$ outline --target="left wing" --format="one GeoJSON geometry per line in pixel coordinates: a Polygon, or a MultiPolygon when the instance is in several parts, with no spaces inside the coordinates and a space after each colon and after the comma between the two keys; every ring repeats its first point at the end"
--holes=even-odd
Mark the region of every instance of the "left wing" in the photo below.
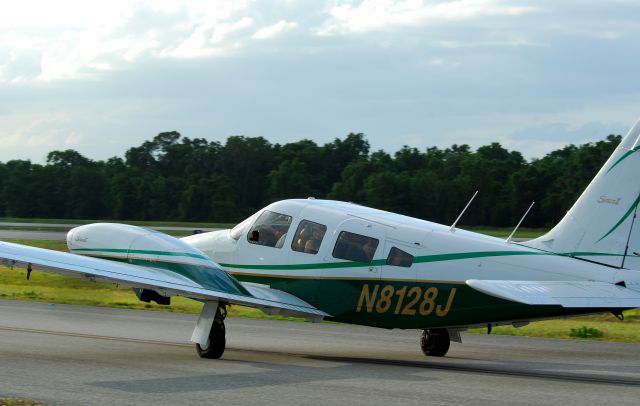
{"type": "Polygon", "coordinates": [[[201,285],[193,280],[169,270],[155,267],[134,265],[125,263],[10,243],[0,242],[0,263],[9,267],[16,267],[53,273],[96,281],[104,281],[127,286],[154,290],[165,296],[176,295],[205,300],[216,300],[228,303],[260,308],[268,313],[278,313],[315,319],[319,319],[329,315],[300,299],[285,292],[264,286],[256,287],[249,286],[242,289],[234,289],[237,281],[210,261],[211,265],[203,267],[202,271],[223,282],[231,281],[236,283],[217,283],[215,289],[201,285]]]}
{"type": "Polygon", "coordinates": [[[587,281],[525,281],[503,280],[467,280],[466,284],[476,290],[492,296],[520,303],[531,305],[558,305],[568,308],[631,308],[640,307],[640,292],[621,286],[605,282],[587,281]]]}

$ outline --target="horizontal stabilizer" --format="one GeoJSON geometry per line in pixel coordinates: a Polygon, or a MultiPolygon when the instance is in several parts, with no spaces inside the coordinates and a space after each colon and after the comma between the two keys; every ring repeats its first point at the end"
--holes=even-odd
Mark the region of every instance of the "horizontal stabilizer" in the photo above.
{"type": "Polygon", "coordinates": [[[640,307],[640,292],[628,288],[605,282],[585,281],[524,281],[502,280],[467,280],[466,284],[476,290],[495,297],[529,305],[558,305],[568,308],[631,308],[640,307]]]}
{"type": "MultiPolygon", "coordinates": [[[[44,249],[16,244],[0,242],[0,264],[7,266],[38,270],[94,281],[108,282],[132,287],[155,290],[164,296],[182,296],[204,300],[216,300],[228,303],[260,308],[270,312],[315,319],[320,319],[328,314],[292,295],[265,286],[258,289],[248,290],[252,296],[207,288],[192,280],[169,270],[152,267],[142,266],[44,249]]],[[[215,269],[220,272],[225,272],[220,269],[215,269]]]]}

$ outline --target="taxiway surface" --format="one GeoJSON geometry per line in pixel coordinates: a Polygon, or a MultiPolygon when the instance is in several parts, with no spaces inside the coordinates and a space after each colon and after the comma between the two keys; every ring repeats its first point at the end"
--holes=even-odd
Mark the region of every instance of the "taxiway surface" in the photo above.
{"type": "Polygon", "coordinates": [[[85,307],[1,300],[0,305],[0,397],[26,397],[54,404],[77,405],[160,405],[193,404],[255,405],[346,404],[354,405],[389,404],[523,405],[596,404],[637,405],[640,400],[640,345],[463,334],[464,344],[454,344],[446,358],[425,358],[418,348],[418,334],[414,331],[383,330],[353,326],[227,318],[227,350],[221,360],[205,360],[198,358],[189,340],[196,316],[159,312],[85,307]]]}

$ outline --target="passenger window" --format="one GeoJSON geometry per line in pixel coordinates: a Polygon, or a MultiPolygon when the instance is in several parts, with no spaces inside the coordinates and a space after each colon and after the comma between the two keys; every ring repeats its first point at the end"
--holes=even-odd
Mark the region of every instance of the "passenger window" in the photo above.
{"type": "Polygon", "coordinates": [[[292,250],[312,254],[317,254],[326,231],[327,227],[324,225],[306,220],[300,222],[291,245],[292,250]]]}
{"type": "Polygon", "coordinates": [[[359,262],[371,262],[379,242],[377,239],[344,231],[340,233],[332,254],[335,258],[359,262]]]}
{"type": "Polygon", "coordinates": [[[258,218],[255,223],[248,232],[247,238],[250,243],[271,247],[280,248],[283,246],[285,238],[291,223],[292,217],[287,215],[282,214],[265,210],[258,218]]]}
{"type": "Polygon", "coordinates": [[[409,267],[412,265],[414,257],[410,254],[395,247],[392,247],[389,253],[386,263],[388,265],[403,267],[409,267]]]}

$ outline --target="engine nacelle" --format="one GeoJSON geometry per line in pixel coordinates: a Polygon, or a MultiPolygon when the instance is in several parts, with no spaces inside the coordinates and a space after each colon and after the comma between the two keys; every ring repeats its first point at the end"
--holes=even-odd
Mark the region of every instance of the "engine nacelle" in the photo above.
{"type": "MultiPolygon", "coordinates": [[[[154,268],[172,272],[197,283],[204,288],[240,295],[249,295],[246,289],[203,252],[181,240],[152,229],[122,224],[110,223],[96,223],[73,228],[67,235],[67,245],[71,253],[127,262],[131,264],[154,268]]],[[[162,299],[154,296],[151,292],[140,296],[160,303],[162,299]]]]}
{"type": "Polygon", "coordinates": [[[137,260],[168,262],[198,265],[211,265],[211,260],[201,251],[178,239],[152,229],[122,224],[108,223],[96,223],[77,227],[69,231],[67,235],[67,244],[70,251],[77,254],[87,255],[128,261],[137,260]]]}

